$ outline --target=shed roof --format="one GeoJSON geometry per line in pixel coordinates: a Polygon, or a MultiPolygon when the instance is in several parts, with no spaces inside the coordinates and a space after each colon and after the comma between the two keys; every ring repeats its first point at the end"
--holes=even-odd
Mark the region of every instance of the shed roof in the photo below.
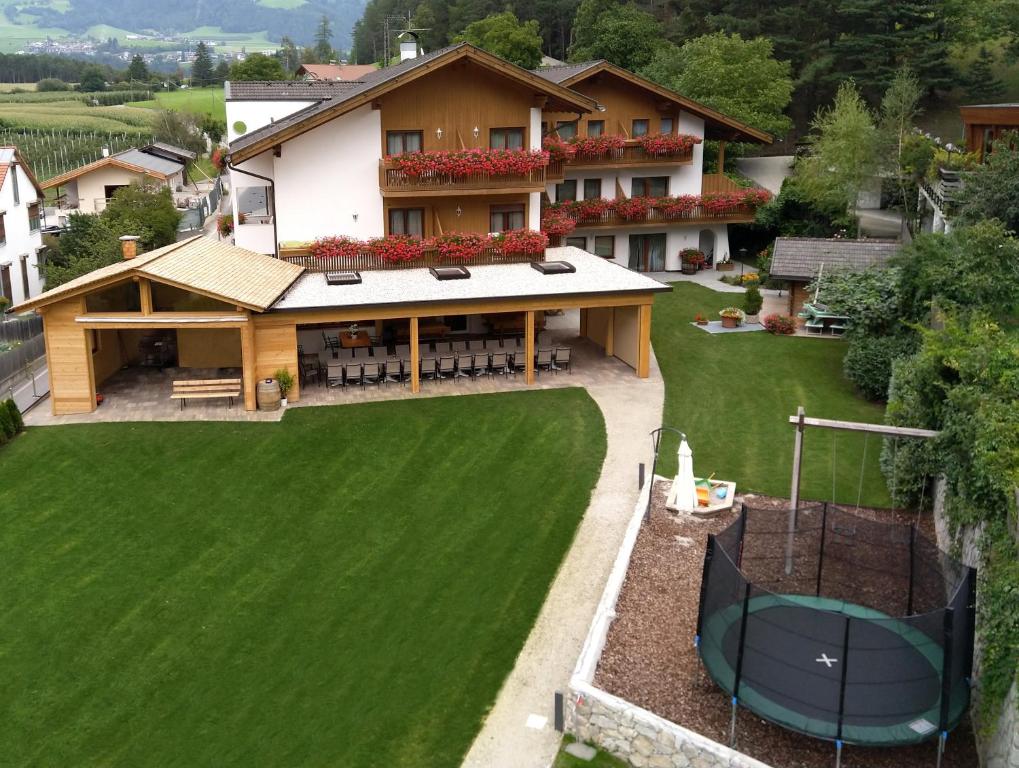
{"type": "Polygon", "coordinates": [[[823,263],[825,271],[844,269],[860,271],[876,264],[884,264],[900,250],[901,242],[891,240],[866,240],[778,237],[775,242],[770,275],[775,278],[803,282],[813,280],[823,263]]]}
{"type": "Polygon", "coordinates": [[[48,179],[41,186],[43,190],[64,184],[70,181],[104,167],[109,166],[119,167],[129,171],[155,177],[164,180],[185,169],[185,164],[156,154],[151,154],[139,149],[131,148],[100,159],[48,179]]]}
{"type": "Polygon", "coordinates": [[[226,81],[225,86],[225,100],[230,101],[317,101],[333,98],[357,87],[360,83],[353,81],[311,80],[291,80],[287,81],[226,81]]]}
{"type": "Polygon", "coordinates": [[[507,77],[532,86],[556,101],[561,108],[573,111],[588,112],[595,108],[595,100],[561,86],[467,43],[458,43],[372,72],[362,77],[356,87],[344,91],[327,100],[311,105],[242,136],[231,143],[230,147],[232,163],[241,162],[269,149],[274,144],[297,136],[337,117],[411,80],[432,70],[462,59],[469,59],[485,67],[501,72],[507,77]]]}
{"type": "Polygon", "coordinates": [[[572,273],[544,275],[527,263],[469,266],[470,279],[445,281],[437,280],[427,268],[396,270],[361,271],[362,283],[353,285],[328,285],[324,274],[307,273],[294,283],[284,296],[272,306],[272,311],[320,309],[338,307],[363,307],[392,305],[547,297],[552,300],[572,295],[616,295],[670,291],[670,286],[574,247],[548,248],[547,260],[566,260],[577,269],[572,273]]]}
{"type": "Polygon", "coordinates": [[[100,287],[123,278],[144,276],[260,312],[266,310],[304,272],[302,267],[209,238],[198,236],[100,268],[43,293],[20,305],[19,310],[35,309],[100,287]]]}
{"type": "Polygon", "coordinates": [[[302,64],[297,71],[298,75],[305,74],[318,80],[331,81],[349,81],[356,80],[376,70],[376,66],[372,64],[364,65],[348,64],[344,65],[336,64],[302,64]]]}

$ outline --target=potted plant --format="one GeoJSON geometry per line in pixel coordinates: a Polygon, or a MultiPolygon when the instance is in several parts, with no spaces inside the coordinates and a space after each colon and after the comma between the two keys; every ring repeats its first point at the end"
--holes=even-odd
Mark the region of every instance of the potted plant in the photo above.
{"type": "Polygon", "coordinates": [[[744,296],[744,303],[745,321],[749,324],[759,324],[759,313],[763,304],[763,297],[756,283],[750,285],[744,296]]]}
{"type": "Polygon", "coordinates": [[[293,388],[294,380],[288,369],[282,368],[275,371],[274,376],[279,386],[281,395],[281,406],[286,407],[287,403],[287,393],[293,388]]]}
{"type": "Polygon", "coordinates": [[[695,314],[695,323],[702,326],[707,325],[709,321],[707,317],[700,313],[695,314]]]}
{"type": "Polygon", "coordinates": [[[739,307],[730,306],[723,309],[719,312],[722,322],[723,328],[735,328],[741,325],[745,319],[745,313],[739,307]]]}
{"type": "Polygon", "coordinates": [[[722,258],[715,266],[716,270],[721,271],[732,271],[735,265],[734,265],[727,252],[722,258]]]}
{"type": "Polygon", "coordinates": [[[0,322],[2,322],[6,319],[5,317],[5,313],[10,303],[10,301],[7,297],[0,295],[0,322]]]}
{"type": "Polygon", "coordinates": [[[702,266],[706,259],[704,253],[698,249],[692,248],[688,248],[680,251],[681,265],[681,272],[684,274],[695,274],[702,266]]]}

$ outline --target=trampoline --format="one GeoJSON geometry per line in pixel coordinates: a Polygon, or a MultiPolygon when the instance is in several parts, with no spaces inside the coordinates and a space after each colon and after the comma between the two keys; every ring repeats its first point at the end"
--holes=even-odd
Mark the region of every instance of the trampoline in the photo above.
{"type": "Polygon", "coordinates": [[[876,522],[829,504],[798,509],[792,535],[787,524],[788,512],[743,507],[739,518],[723,531],[707,539],[696,638],[700,659],[712,679],[732,697],[734,737],[737,705],[789,730],[835,742],[840,754],[843,743],[870,746],[899,746],[939,737],[939,753],[949,732],[958,724],[969,705],[975,598],[975,571],[951,560],[912,526],[876,522]]]}

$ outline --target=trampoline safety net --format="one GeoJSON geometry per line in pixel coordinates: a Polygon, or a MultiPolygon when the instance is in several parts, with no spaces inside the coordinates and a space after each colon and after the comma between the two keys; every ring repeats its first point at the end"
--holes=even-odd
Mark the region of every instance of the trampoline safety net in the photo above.
{"type": "Polygon", "coordinates": [[[739,705],[785,728],[816,737],[869,746],[914,744],[955,728],[969,704],[974,622],[975,571],[950,559],[912,526],[876,522],[828,504],[800,508],[793,535],[788,534],[788,511],[758,510],[744,506],[740,518],[707,541],[697,631],[698,653],[709,674],[739,705]]]}

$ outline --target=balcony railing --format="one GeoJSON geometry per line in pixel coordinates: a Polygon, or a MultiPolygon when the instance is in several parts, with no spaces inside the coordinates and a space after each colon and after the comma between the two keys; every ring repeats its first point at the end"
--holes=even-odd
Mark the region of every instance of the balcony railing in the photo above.
{"type": "Polygon", "coordinates": [[[949,169],[939,168],[936,180],[925,178],[921,179],[920,184],[928,199],[940,209],[942,213],[949,212],[958,201],[964,185],[965,172],[949,169]]]}
{"type": "Polygon", "coordinates": [[[380,163],[380,186],[383,193],[446,193],[453,192],[525,189],[529,191],[542,191],[545,187],[547,179],[547,167],[541,167],[517,174],[501,174],[497,175],[485,172],[478,172],[465,175],[460,174],[430,173],[414,176],[409,175],[403,170],[397,167],[393,161],[384,159],[380,163]]]}
{"type": "Polygon", "coordinates": [[[683,152],[666,154],[658,153],[650,153],[636,140],[628,140],[623,147],[608,150],[605,154],[593,157],[577,155],[567,161],[567,167],[572,168],[639,165],[685,164],[693,163],[693,147],[683,152]]]}
{"type": "Polygon", "coordinates": [[[311,255],[309,248],[285,248],[280,250],[280,259],[304,267],[308,272],[319,273],[338,271],[403,270],[462,264],[469,267],[476,266],[538,262],[545,262],[545,253],[535,254],[506,254],[495,248],[486,249],[479,257],[464,262],[443,260],[435,249],[426,249],[422,257],[414,260],[394,262],[385,260],[377,254],[367,250],[351,256],[321,257],[311,255]]]}
{"type": "Polygon", "coordinates": [[[720,209],[712,209],[702,205],[681,213],[664,211],[653,206],[645,213],[635,217],[627,218],[620,216],[613,211],[607,211],[598,218],[582,219],[572,216],[576,222],[578,229],[606,227],[622,227],[666,223],[703,223],[708,222],[749,223],[755,220],[756,206],[739,204],[720,209]]]}

